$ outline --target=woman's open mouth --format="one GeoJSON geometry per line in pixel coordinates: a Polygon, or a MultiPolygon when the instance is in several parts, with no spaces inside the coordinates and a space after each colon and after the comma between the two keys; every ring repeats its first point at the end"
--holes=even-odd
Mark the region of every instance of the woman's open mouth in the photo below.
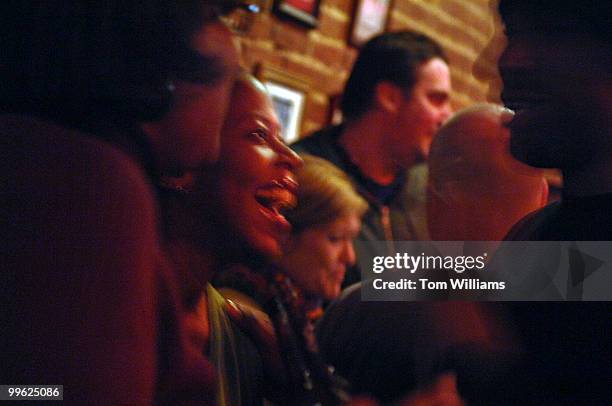
{"type": "Polygon", "coordinates": [[[288,178],[284,178],[281,180],[276,180],[258,188],[255,193],[255,199],[262,208],[262,212],[275,223],[283,228],[283,231],[290,231],[290,225],[282,213],[295,207],[297,203],[297,198],[295,192],[297,188],[296,182],[288,178]]]}

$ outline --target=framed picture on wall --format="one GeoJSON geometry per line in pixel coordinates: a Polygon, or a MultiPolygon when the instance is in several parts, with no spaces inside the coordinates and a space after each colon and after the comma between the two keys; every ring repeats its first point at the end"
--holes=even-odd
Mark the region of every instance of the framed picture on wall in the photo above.
{"type": "Polygon", "coordinates": [[[263,64],[256,66],[255,75],[266,87],[269,93],[280,122],[283,140],[289,145],[299,139],[304,108],[306,100],[308,85],[306,82],[279,69],[263,64]]]}
{"type": "Polygon", "coordinates": [[[282,136],[287,145],[295,142],[299,137],[299,130],[305,95],[301,92],[283,85],[272,81],[268,81],[264,83],[272,99],[272,101],[281,125],[282,136]]]}
{"type": "Polygon", "coordinates": [[[391,0],[357,0],[355,6],[352,28],[350,32],[349,42],[356,47],[360,47],[371,38],[376,35],[384,32],[386,25],[391,5],[391,0]]]}
{"type": "Polygon", "coordinates": [[[274,7],[275,11],[282,17],[289,17],[304,25],[311,27],[317,26],[320,0],[275,0],[274,7]]]}

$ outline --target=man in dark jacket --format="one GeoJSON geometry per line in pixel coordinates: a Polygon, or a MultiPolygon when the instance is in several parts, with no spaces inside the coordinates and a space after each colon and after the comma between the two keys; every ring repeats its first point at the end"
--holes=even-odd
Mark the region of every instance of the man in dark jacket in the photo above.
{"type": "MultiPolygon", "coordinates": [[[[295,151],[316,155],[331,161],[351,176],[360,192],[370,204],[370,210],[365,214],[357,248],[358,265],[374,255],[389,255],[393,250],[393,240],[428,240],[424,203],[427,170],[422,163],[428,154],[431,141],[436,131],[451,113],[450,100],[451,85],[449,68],[443,52],[437,44],[425,35],[408,31],[381,34],[369,41],[359,54],[345,88],[341,105],[344,121],[341,125],[322,130],[293,145],[295,151]],[[384,244],[376,244],[375,241],[388,241],[384,244]]],[[[345,286],[360,279],[358,268],[347,271],[345,286]]]]}

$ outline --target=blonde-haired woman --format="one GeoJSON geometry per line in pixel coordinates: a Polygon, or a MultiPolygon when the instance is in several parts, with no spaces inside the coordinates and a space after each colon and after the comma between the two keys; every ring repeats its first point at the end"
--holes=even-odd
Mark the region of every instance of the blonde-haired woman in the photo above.
{"type": "Polygon", "coordinates": [[[297,179],[300,186],[298,190],[298,205],[285,214],[292,226],[292,232],[285,245],[283,256],[277,263],[303,292],[315,313],[319,313],[321,300],[334,300],[339,294],[347,267],[355,263],[355,254],[352,241],[358,234],[361,224],[361,217],[368,208],[366,201],[358,195],[346,174],[326,160],[308,155],[303,155],[304,165],[297,172],[297,179]]]}

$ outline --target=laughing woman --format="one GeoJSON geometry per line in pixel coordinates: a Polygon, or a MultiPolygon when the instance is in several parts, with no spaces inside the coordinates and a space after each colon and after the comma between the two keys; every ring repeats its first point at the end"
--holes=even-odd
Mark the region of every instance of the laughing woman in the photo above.
{"type": "MultiPolygon", "coordinates": [[[[214,269],[219,271],[234,264],[257,269],[269,258],[281,255],[281,243],[291,230],[290,224],[280,212],[284,208],[295,205],[297,186],[294,172],[301,164],[301,159],[285,145],[280,137],[280,126],[271,102],[263,85],[251,76],[244,75],[237,80],[233,90],[230,107],[222,132],[220,160],[216,166],[207,171],[200,185],[200,201],[204,203],[205,213],[211,229],[205,234],[213,245],[214,269]]],[[[215,304],[208,309],[209,319],[213,322],[217,315],[222,318],[227,305],[220,296],[209,286],[209,304],[213,304],[211,298],[215,296],[215,304]]],[[[274,393],[272,381],[277,382],[271,369],[278,369],[268,366],[262,376],[256,379],[262,379],[264,396],[277,398],[278,393],[274,393]]],[[[211,340],[210,348],[218,347],[217,355],[211,353],[212,359],[225,357],[226,338],[216,334],[215,326],[211,325],[211,336],[217,336],[217,340],[211,340]]],[[[246,365],[246,354],[237,353],[236,361],[239,366],[244,365],[242,384],[245,380],[252,384],[253,367],[246,365]]],[[[227,367],[227,362],[217,361],[218,368],[227,367]]],[[[260,345],[258,354],[267,355],[260,345]]],[[[229,385],[232,392],[238,389],[233,385],[229,385]]],[[[242,404],[253,404],[242,399],[242,404]]]]}
{"type": "MultiPolygon", "coordinates": [[[[264,397],[278,400],[279,373],[281,362],[261,346],[257,347],[242,327],[252,322],[251,312],[239,311],[224,299],[208,282],[221,270],[234,264],[257,269],[270,258],[280,256],[281,243],[290,231],[290,225],[279,210],[295,205],[297,185],[294,172],[301,164],[301,159],[281,141],[279,123],[262,84],[246,74],[237,79],[232,92],[230,105],[222,132],[220,160],[215,166],[207,168],[204,174],[181,179],[167,179],[168,187],[163,193],[164,227],[171,253],[181,278],[183,299],[190,312],[187,320],[193,345],[206,354],[216,367],[218,375],[217,405],[261,405],[264,397]]],[[[267,337],[273,337],[273,331],[269,329],[267,337]]]]}
{"type": "Polygon", "coordinates": [[[344,395],[336,381],[318,356],[314,339],[299,293],[285,273],[273,264],[281,258],[283,245],[291,235],[291,225],[282,213],[295,207],[298,188],[295,172],[302,164],[301,159],[285,145],[281,137],[280,126],[271,102],[262,84],[251,77],[244,76],[235,86],[230,109],[222,135],[221,156],[219,163],[204,176],[200,189],[206,191],[207,197],[202,199],[206,206],[207,223],[213,232],[207,235],[214,242],[217,277],[216,282],[222,294],[239,303],[248,315],[256,314],[273,323],[283,366],[284,398],[276,401],[291,404],[337,404],[344,395]]]}

